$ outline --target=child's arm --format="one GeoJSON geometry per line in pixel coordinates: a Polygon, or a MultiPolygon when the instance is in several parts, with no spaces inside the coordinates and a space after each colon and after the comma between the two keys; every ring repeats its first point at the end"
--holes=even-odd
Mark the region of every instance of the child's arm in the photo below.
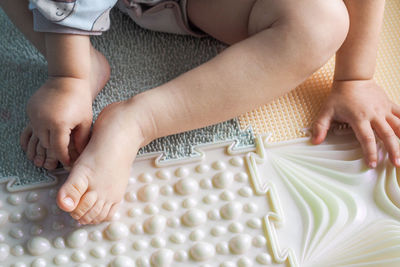
{"type": "Polygon", "coordinates": [[[79,35],[45,33],[46,51],[46,57],[48,64],[48,73],[49,77],[47,81],[30,99],[27,107],[27,111],[34,134],[38,137],[43,147],[54,150],[57,157],[63,164],[69,166],[70,160],[68,153],[68,145],[70,141],[70,137],[72,130],[76,131],[77,150],[81,150],[87,141],[90,129],[92,118],[91,102],[92,98],[90,90],[90,43],[89,36],[79,35]]]}
{"type": "Polygon", "coordinates": [[[399,143],[396,135],[400,137],[400,107],[390,101],[382,90],[373,79],[375,69],[378,40],[384,12],[384,0],[347,0],[346,3],[350,17],[350,29],[347,39],[337,54],[335,74],[332,91],[314,124],[313,143],[318,144],[324,140],[332,120],[346,122],[351,126],[360,142],[367,161],[370,167],[375,167],[377,163],[377,155],[374,131],[383,142],[389,153],[390,159],[396,166],[400,166],[400,158],[399,143]]]}

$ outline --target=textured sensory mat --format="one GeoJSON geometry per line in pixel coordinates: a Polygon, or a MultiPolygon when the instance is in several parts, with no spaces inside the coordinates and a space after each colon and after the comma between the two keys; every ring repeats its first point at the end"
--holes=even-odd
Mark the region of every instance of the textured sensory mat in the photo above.
{"type": "MultiPolygon", "coordinates": [[[[81,226],[67,214],[58,209],[55,203],[57,186],[9,194],[2,186],[0,217],[0,266],[110,266],[115,267],[130,266],[353,266],[400,266],[400,198],[399,173],[388,161],[386,154],[381,150],[382,160],[376,170],[366,169],[358,143],[351,132],[341,131],[330,135],[327,141],[319,146],[310,145],[308,138],[278,143],[270,143],[267,137],[258,137],[255,151],[249,152],[230,149],[231,143],[204,146],[198,150],[202,156],[192,162],[164,165],[157,164],[156,157],[138,160],[133,165],[128,187],[118,211],[115,215],[113,221],[91,226],[81,226]]],[[[57,174],[62,181],[66,174],[57,174]]]]}

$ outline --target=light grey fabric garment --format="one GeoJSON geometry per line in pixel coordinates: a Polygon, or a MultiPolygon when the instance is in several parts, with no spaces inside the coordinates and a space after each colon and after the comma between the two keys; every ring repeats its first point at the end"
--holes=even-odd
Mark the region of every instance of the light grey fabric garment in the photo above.
{"type": "MultiPolygon", "coordinates": [[[[140,92],[162,84],[172,79],[182,73],[210,59],[223,49],[224,45],[210,38],[195,38],[187,36],[160,33],[144,30],[133,23],[131,19],[117,10],[112,10],[111,15],[112,24],[110,30],[99,36],[92,37],[93,43],[109,60],[112,70],[111,79],[104,89],[96,99],[93,108],[96,117],[102,109],[111,102],[127,99],[140,92]]],[[[35,168],[31,162],[27,160],[19,145],[19,136],[27,121],[25,106],[29,98],[46,80],[47,67],[44,58],[31,46],[11,23],[1,9],[0,11],[0,77],[0,182],[5,182],[8,177],[18,177],[16,184],[12,187],[19,190],[34,185],[43,186],[54,181],[41,169],[35,168]]],[[[164,153],[164,160],[179,159],[196,156],[193,147],[199,144],[217,142],[227,140],[237,140],[237,147],[250,147],[254,145],[253,135],[251,129],[240,131],[237,120],[231,120],[216,125],[159,139],[140,150],[139,154],[158,153],[164,153]]]]}
{"type": "Polygon", "coordinates": [[[62,29],[64,27],[85,32],[102,32],[108,30],[110,26],[110,22],[109,13],[113,6],[116,4],[117,0],[95,0],[97,1],[89,0],[29,0],[29,9],[39,11],[34,13],[35,17],[35,23],[34,27],[36,31],[46,32],[50,30],[54,31],[58,28],[62,29]],[[37,17],[39,13],[43,16],[37,17]],[[47,21],[47,24],[43,19],[44,17],[47,21]]]}

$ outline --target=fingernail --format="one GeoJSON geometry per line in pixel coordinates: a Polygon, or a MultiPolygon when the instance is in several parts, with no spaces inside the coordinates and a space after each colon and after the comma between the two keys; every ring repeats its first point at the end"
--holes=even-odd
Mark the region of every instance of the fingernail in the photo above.
{"type": "Polygon", "coordinates": [[[71,198],[67,197],[66,198],[65,197],[63,201],[64,203],[64,204],[70,207],[74,207],[74,202],[71,198]]]}
{"type": "Polygon", "coordinates": [[[369,166],[372,168],[376,168],[377,164],[374,160],[373,162],[370,162],[369,166]]]}
{"type": "Polygon", "coordinates": [[[396,158],[395,162],[396,166],[400,167],[400,158],[396,158]]]}

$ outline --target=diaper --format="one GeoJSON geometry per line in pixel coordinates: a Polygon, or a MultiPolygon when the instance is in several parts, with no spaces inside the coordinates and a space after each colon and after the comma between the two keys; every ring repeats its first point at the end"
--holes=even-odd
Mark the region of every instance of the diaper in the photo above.
{"type": "Polygon", "coordinates": [[[195,27],[189,22],[187,14],[187,0],[118,0],[118,6],[121,11],[129,15],[135,23],[144,28],[155,31],[194,36],[197,37],[201,37],[205,36],[205,33],[195,27]]]}

